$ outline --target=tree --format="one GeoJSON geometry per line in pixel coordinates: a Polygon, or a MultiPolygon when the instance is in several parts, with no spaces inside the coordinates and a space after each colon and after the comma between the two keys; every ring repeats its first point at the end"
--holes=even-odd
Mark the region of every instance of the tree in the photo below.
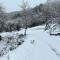
{"type": "Polygon", "coordinates": [[[27,22],[28,24],[27,20],[28,16],[29,13],[26,11],[30,9],[28,8],[30,8],[28,3],[26,2],[28,1],[22,0],[22,5],[21,5],[23,17],[25,22],[25,30],[24,35],[26,35],[26,33],[28,25],[27,22]]]}
{"type": "Polygon", "coordinates": [[[45,18],[46,22],[45,30],[47,30],[48,25],[48,21],[50,16],[49,17],[50,12],[49,14],[49,8],[48,7],[43,9],[43,14],[45,18]]]}
{"type": "Polygon", "coordinates": [[[50,25],[49,27],[49,23],[51,23],[54,17],[55,19],[56,15],[56,10],[54,5],[54,8],[51,2],[49,2],[49,0],[46,1],[48,2],[44,5],[43,10],[43,14],[45,18],[46,22],[45,30],[49,29],[50,25]]]}
{"type": "Polygon", "coordinates": [[[5,27],[5,23],[6,17],[3,6],[0,5],[0,32],[4,31],[5,27]]]}

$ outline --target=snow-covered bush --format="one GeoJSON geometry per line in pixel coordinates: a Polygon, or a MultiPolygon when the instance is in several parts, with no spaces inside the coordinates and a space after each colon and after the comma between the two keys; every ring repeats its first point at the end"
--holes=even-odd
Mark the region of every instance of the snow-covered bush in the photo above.
{"type": "Polygon", "coordinates": [[[60,25],[56,23],[57,24],[53,24],[50,26],[49,33],[51,35],[60,35],[59,32],[60,34],[60,25]]]}
{"type": "Polygon", "coordinates": [[[2,56],[8,53],[8,52],[13,50],[17,48],[18,46],[23,44],[24,40],[25,39],[23,34],[19,34],[18,33],[14,34],[13,36],[13,34],[10,36],[11,35],[2,37],[2,40],[0,42],[0,56],[2,56]],[[2,47],[1,48],[1,46],[2,46],[2,47]]]}

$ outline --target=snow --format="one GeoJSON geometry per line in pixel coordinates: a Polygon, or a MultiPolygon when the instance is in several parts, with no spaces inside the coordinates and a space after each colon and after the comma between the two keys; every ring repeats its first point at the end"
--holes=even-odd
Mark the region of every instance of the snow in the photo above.
{"type": "Polygon", "coordinates": [[[60,25],[56,23],[55,24],[51,24],[50,27],[50,32],[51,34],[55,34],[60,33],[60,25]]]}
{"type": "MultiPolygon", "coordinates": [[[[44,30],[44,26],[36,26],[38,27],[29,28],[27,31],[27,35],[25,39],[25,42],[14,50],[12,51],[8,51],[10,52],[6,54],[8,55],[4,55],[3,57],[0,57],[0,60],[60,60],[60,36],[51,36],[45,31],[44,30]],[[31,45],[31,41],[33,41],[34,39],[34,43],[32,44],[31,45]]],[[[9,35],[10,33],[9,34],[5,33],[2,33],[2,36],[4,34],[9,35]]],[[[23,33],[25,31],[21,31],[23,33]]],[[[20,33],[20,30],[19,32],[16,33],[20,33]]],[[[12,34],[13,34],[13,33],[12,32],[12,34]]]]}

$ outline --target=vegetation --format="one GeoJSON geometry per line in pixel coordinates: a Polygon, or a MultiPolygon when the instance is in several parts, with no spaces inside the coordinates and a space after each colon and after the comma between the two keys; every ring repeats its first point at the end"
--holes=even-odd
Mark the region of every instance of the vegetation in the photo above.
{"type": "Polygon", "coordinates": [[[44,24],[46,24],[45,29],[46,31],[49,27],[49,24],[52,23],[56,23],[60,24],[60,7],[59,9],[60,5],[60,2],[56,1],[58,2],[48,2],[44,4],[41,4],[33,8],[30,8],[29,4],[26,4],[28,3],[23,0],[22,3],[23,4],[19,7],[22,8],[22,11],[18,11],[9,13],[6,13],[1,5],[0,6],[0,32],[7,31],[5,32],[10,32],[16,30],[18,30],[19,32],[20,28],[25,28],[25,33],[26,35],[26,31],[28,27],[32,27],[44,24]]]}

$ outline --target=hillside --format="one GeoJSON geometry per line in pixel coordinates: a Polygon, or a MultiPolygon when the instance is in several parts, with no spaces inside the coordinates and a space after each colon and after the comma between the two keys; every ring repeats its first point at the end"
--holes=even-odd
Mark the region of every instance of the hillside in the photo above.
{"type": "MultiPolygon", "coordinates": [[[[12,51],[8,51],[10,52],[6,54],[8,55],[4,55],[3,57],[0,57],[0,60],[60,60],[60,47],[59,49],[60,43],[60,36],[50,36],[47,31],[44,31],[44,26],[36,26],[38,27],[29,28],[27,31],[27,35],[24,41],[25,41],[25,42],[14,50],[12,51]]],[[[8,33],[4,34],[7,35],[7,34],[8,33]]],[[[2,35],[3,37],[3,32],[2,35]]],[[[22,32],[23,32],[23,31],[22,30],[22,32]]],[[[18,33],[19,33],[19,32],[18,31],[18,33]]]]}
{"type": "MultiPolygon", "coordinates": [[[[48,0],[50,3],[48,4],[49,3],[41,4],[33,8],[32,8],[29,10],[26,11],[26,14],[27,14],[27,23],[29,25],[29,22],[31,26],[35,22],[36,23],[37,22],[40,25],[40,24],[43,24],[46,23],[46,17],[48,15],[48,21],[50,19],[52,20],[53,18],[57,18],[57,20],[56,21],[60,19],[60,1],[59,0],[51,0],[51,1],[50,0],[48,0]],[[52,18],[50,16],[52,16],[52,18]],[[52,1],[54,1],[52,2],[52,1]],[[30,21],[32,21],[30,22],[30,21]],[[39,22],[39,23],[38,22],[39,22]]],[[[23,21],[24,20],[23,17],[24,17],[23,11],[15,11],[15,12],[12,12],[7,14],[9,16],[10,20],[12,20],[12,21],[20,21],[21,22],[21,24],[24,24],[24,21],[23,21]],[[22,22],[23,22],[23,23],[22,22]]]]}
{"type": "MultiPolygon", "coordinates": [[[[41,4],[33,8],[28,9],[25,11],[15,11],[10,13],[6,13],[6,15],[7,16],[3,17],[3,19],[1,17],[1,22],[3,20],[3,21],[0,27],[0,32],[4,32],[2,31],[9,32],[19,30],[22,28],[25,28],[27,26],[28,27],[32,27],[40,25],[43,25],[47,23],[55,23],[53,22],[60,24],[60,1],[56,1],[58,2],[54,2],[41,4]],[[3,29],[2,27],[3,24],[3,29]],[[5,18],[6,17],[6,20],[5,18]]],[[[2,14],[1,13],[1,15],[2,15],[2,14]]]]}

